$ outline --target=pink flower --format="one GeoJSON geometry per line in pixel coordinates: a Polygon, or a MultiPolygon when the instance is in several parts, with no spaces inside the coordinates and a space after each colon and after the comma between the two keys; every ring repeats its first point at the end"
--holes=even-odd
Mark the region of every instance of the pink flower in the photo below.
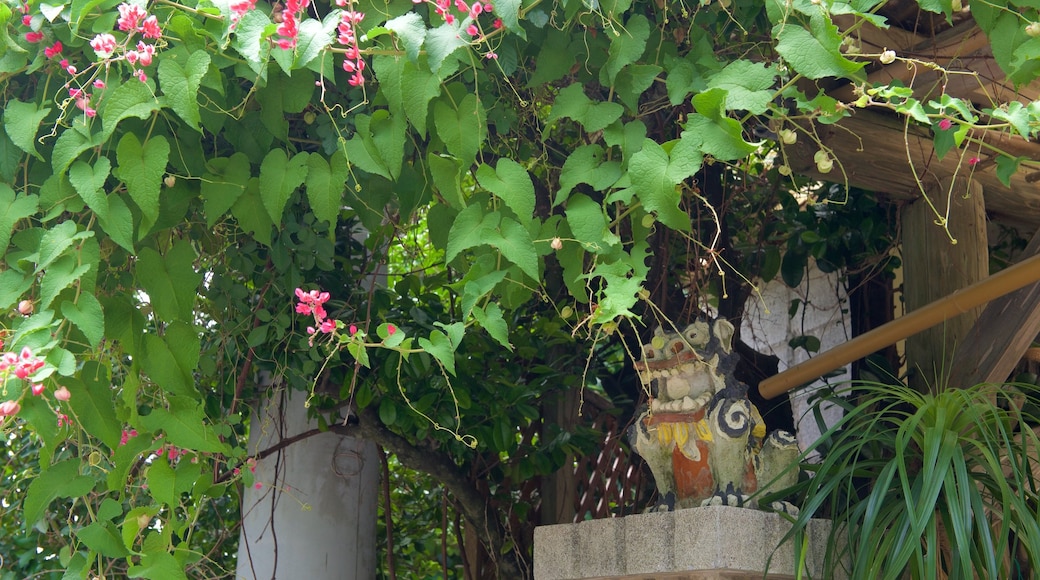
{"type": "Polygon", "coordinates": [[[106,87],[106,83],[100,79],[96,79],[93,83],[93,86],[98,89],[105,89],[106,87]]]}
{"type": "Polygon", "coordinates": [[[470,18],[475,19],[483,12],[483,7],[481,3],[475,2],[472,6],[469,12],[470,18]]]}
{"type": "Polygon", "coordinates": [[[490,60],[498,59],[498,56],[496,52],[490,51],[485,54],[485,58],[489,59],[490,60]]]}
{"type": "Polygon", "coordinates": [[[254,488],[257,490],[261,489],[262,488],[262,484],[261,482],[257,482],[254,484],[254,488]]]}
{"type": "Polygon", "coordinates": [[[6,417],[16,415],[21,409],[20,405],[17,401],[11,400],[0,403],[0,417],[6,417]]]}
{"type": "Polygon", "coordinates": [[[474,24],[470,24],[466,29],[467,34],[474,37],[479,35],[479,31],[478,27],[474,24]]]}
{"type": "Polygon", "coordinates": [[[26,40],[30,43],[38,43],[44,39],[44,33],[37,31],[31,31],[25,34],[26,40]]]}
{"type": "Polygon", "coordinates": [[[449,24],[454,24],[455,20],[455,16],[453,14],[447,13],[444,16],[445,22],[449,24]]]}
{"type": "Polygon", "coordinates": [[[56,390],[54,392],[54,398],[59,401],[67,401],[71,398],[71,394],[65,386],[61,386],[56,390]]]}
{"type": "Polygon", "coordinates": [[[455,6],[458,11],[462,13],[465,13],[469,12],[469,7],[464,0],[455,0],[455,6]]]}
{"type": "Polygon", "coordinates": [[[113,35],[106,33],[96,35],[90,43],[91,48],[93,49],[99,58],[104,59],[109,57],[115,50],[117,45],[115,37],[113,35]]]}
{"type": "Polygon", "coordinates": [[[143,69],[137,71],[137,77],[139,81],[143,83],[147,81],[147,76],[143,69]]]}
{"type": "Polygon", "coordinates": [[[46,387],[42,384],[31,384],[31,391],[34,396],[38,396],[38,395],[42,394],[46,387]]]}
{"type": "Polygon", "coordinates": [[[32,21],[32,15],[30,14],[26,14],[22,16],[22,22],[23,26],[30,26],[32,21]]]}
{"type": "Polygon", "coordinates": [[[976,156],[972,156],[968,161],[969,166],[974,166],[980,162],[981,160],[980,158],[976,156]]]}
{"type": "Polygon", "coordinates": [[[336,328],[335,320],[327,319],[320,324],[319,329],[322,333],[328,334],[333,332],[336,328]]]}
{"type": "Polygon", "coordinates": [[[352,324],[348,327],[349,335],[351,336],[355,335],[357,333],[358,329],[356,325],[352,324]]]}
{"type": "Polygon", "coordinates": [[[142,33],[144,38],[157,39],[162,36],[162,32],[158,24],[156,16],[152,15],[145,19],[142,25],[142,33]]]}
{"type": "Polygon", "coordinates": [[[311,315],[313,310],[311,306],[303,302],[299,302],[296,306],[296,313],[304,315],[311,315]]]}
{"type": "Polygon", "coordinates": [[[141,66],[148,67],[152,62],[155,51],[154,45],[150,45],[139,41],[137,45],[137,50],[140,60],[141,66]]]}
{"type": "Polygon", "coordinates": [[[391,324],[387,324],[387,332],[389,336],[391,336],[395,333],[397,329],[396,329],[395,325],[391,324]]]}
{"type": "Polygon", "coordinates": [[[949,119],[943,118],[939,123],[939,128],[944,131],[949,130],[952,126],[952,121],[949,119]]]}
{"type": "Polygon", "coordinates": [[[127,444],[130,438],[135,437],[139,434],[135,429],[128,430],[122,430],[119,446],[127,444]]]}
{"type": "Polygon", "coordinates": [[[236,467],[237,468],[233,468],[233,475],[237,477],[238,476],[240,475],[240,469],[236,467]]]}
{"type": "Polygon", "coordinates": [[[144,19],[147,15],[146,11],[137,5],[124,3],[118,6],[118,11],[120,16],[117,22],[119,30],[126,32],[133,32],[138,30],[140,21],[144,19]]]}
{"type": "Polygon", "coordinates": [[[493,28],[498,29],[504,28],[503,27],[503,21],[500,19],[495,19],[493,23],[493,28]]]}
{"type": "Polygon", "coordinates": [[[56,41],[52,46],[48,47],[44,50],[45,55],[48,59],[53,58],[61,53],[63,49],[63,45],[60,41],[56,41]]]}
{"type": "Polygon", "coordinates": [[[489,3],[485,3],[484,6],[484,12],[492,12],[493,10],[493,4],[489,3]]]}
{"type": "Polygon", "coordinates": [[[67,425],[70,426],[73,424],[67,415],[62,413],[56,413],[57,421],[57,427],[60,428],[67,425]]]}

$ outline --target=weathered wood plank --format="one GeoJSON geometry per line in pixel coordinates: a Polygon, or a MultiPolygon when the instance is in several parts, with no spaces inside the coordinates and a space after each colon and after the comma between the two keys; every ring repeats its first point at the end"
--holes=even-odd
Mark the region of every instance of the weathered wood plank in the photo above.
{"type": "MultiPolygon", "coordinates": [[[[1034,283],[989,303],[966,338],[965,343],[972,350],[964,350],[953,362],[950,380],[956,380],[961,388],[975,384],[1006,381],[1016,365],[1040,332],[1040,283],[1034,283]]],[[[1040,231],[1037,231],[1028,245],[1021,260],[1040,253],[1040,231]]]]}
{"type": "MultiPolygon", "coordinates": [[[[940,186],[930,190],[928,199],[919,199],[906,207],[902,215],[903,231],[902,248],[905,304],[907,311],[913,311],[945,297],[988,276],[988,240],[982,187],[966,179],[943,178],[940,186]],[[947,221],[950,234],[936,224],[940,214],[947,221]]],[[[918,390],[943,389],[951,384],[947,372],[959,351],[970,351],[971,345],[965,340],[983,309],[979,306],[905,339],[907,365],[917,372],[910,375],[910,384],[918,390]]]]}

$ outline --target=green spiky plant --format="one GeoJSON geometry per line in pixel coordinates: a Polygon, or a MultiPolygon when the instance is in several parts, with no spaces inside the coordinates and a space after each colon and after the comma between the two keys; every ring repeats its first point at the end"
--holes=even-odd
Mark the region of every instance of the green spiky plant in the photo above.
{"type": "Polygon", "coordinates": [[[804,456],[817,452],[822,456],[814,463],[806,462],[801,466],[812,475],[784,493],[796,493],[802,509],[786,539],[793,539],[799,562],[806,562],[806,526],[813,517],[830,517],[837,532],[828,539],[824,565],[828,577],[845,574],[852,578],[890,579],[993,578],[1025,578],[1040,570],[1040,496],[1038,492],[1038,437],[1033,428],[1040,423],[1017,387],[980,385],[968,389],[921,393],[903,385],[859,384],[819,399],[845,408],[845,417],[826,431],[804,456]]]}

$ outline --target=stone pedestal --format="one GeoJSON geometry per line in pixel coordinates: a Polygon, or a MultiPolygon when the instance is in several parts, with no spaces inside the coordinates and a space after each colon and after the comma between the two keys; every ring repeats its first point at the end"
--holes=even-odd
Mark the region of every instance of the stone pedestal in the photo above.
{"type": "MultiPolygon", "coordinates": [[[[604,580],[608,579],[679,580],[794,579],[795,575],[794,545],[789,542],[778,548],[780,541],[791,526],[778,515],[755,510],[720,506],[698,508],[539,527],[535,529],[534,568],[535,580],[604,580]]],[[[806,572],[814,578],[828,577],[823,574],[825,547],[831,533],[830,521],[814,520],[809,527],[806,572]]]]}

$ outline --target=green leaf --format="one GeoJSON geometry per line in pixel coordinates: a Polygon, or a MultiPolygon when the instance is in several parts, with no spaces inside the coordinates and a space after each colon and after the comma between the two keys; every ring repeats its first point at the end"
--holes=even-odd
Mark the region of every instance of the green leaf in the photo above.
{"type": "Polygon", "coordinates": [[[789,251],[784,254],[780,268],[781,276],[785,284],[791,288],[799,288],[805,273],[808,259],[806,253],[789,251]]]}
{"type": "Polygon", "coordinates": [[[202,178],[201,190],[208,226],[213,226],[235,203],[242,194],[251,177],[249,159],[242,153],[236,153],[229,158],[217,158],[209,161],[210,172],[205,173],[202,178]]]}
{"type": "Polygon", "coordinates": [[[1026,159],[1022,157],[1014,158],[1005,155],[1001,155],[996,158],[996,166],[997,164],[996,175],[1006,187],[1012,187],[1010,182],[1011,176],[1018,170],[1020,163],[1026,159]]]}
{"type": "Polygon", "coordinates": [[[459,49],[468,46],[468,42],[462,39],[462,32],[451,24],[445,23],[436,28],[429,30],[426,36],[425,41],[431,71],[435,73],[439,71],[447,57],[459,49]]]}
{"type": "Polygon", "coordinates": [[[111,240],[132,254],[136,252],[133,245],[134,238],[133,234],[134,224],[133,215],[125,201],[119,194],[114,193],[108,197],[109,208],[107,217],[99,217],[99,224],[111,240]]]}
{"type": "Polygon", "coordinates": [[[64,255],[50,265],[45,272],[40,285],[40,295],[39,308],[44,309],[48,308],[53,300],[66,288],[70,286],[78,280],[92,268],[92,264],[80,264],[76,255],[64,255]]]}
{"type": "Polygon", "coordinates": [[[239,198],[231,209],[231,213],[236,219],[241,229],[251,234],[255,240],[270,247],[272,238],[272,229],[276,223],[271,221],[270,217],[265,209],[260,193],[260,180],[253,177],[248,184],[244,194],[239,198]]]}
{"type": "MultiPolygon", "coordinates": [[[[443,156],[430,152],[427,156],[427,161],[434,184],[443,199],[452,207],[460,210],[466,207],[466,198],[463,192],[461,184],[463,169],[460,161],[454,158],[443,156]]],[[[435,208],[444,206],[437,204],[435,208]]]]}
{"type": "Polygon", "coordinates": [[[140,358],[142,369],[154,382],[167,391],[179,395],[194,397],[198,396],[194,382],[193,371],[197,368],[201,342],[194,328],[183,321],[169,324],[165,338],[150,334],[144,337],[144,352],[140,358]]]}
{"type": "Polygon", "coordinates": [[[111,165],[108,158],[102,156],[97,159],[94,165],[81,161],[76,161],[69,170],[69,180],[81,198],[100,219],[106,219],[109,214],[109,200],[104,188],[105,183],[111,171],[111,165]]]}
{"type": "Polygon", "coordinates": [[[114,525],[108,521],[96,521],[74,532],[76,537],[90,550],[106,557],[113,558],[121,558],[130,554],[123,544],[121,537],[114,525]]]}
{"type": "Polygon", "coordinates": [[[284,208],[290,196],[305,180],[307,176],[307,163],[309,155],[305,153],[298,153],[290,159],[284,149],[277,148],[270,151],[265,157],[260,168],[259,190],[263,203],[273,223],[280,223],[284,208]]]}
{"type": "Polygon", "coordinates": [[[50,112],[51,108],[38,109],[36,103],[25,103],[15,99],[5,101],[3,112],[4,127],[12,143],[24,151],[43,161],[43,157],[38,152],[36,148],[36,135],[42,122],[50,112]]]}
{"type": "Polygon", "coordinates": [[[386,109],[380,109],[373,112],[368,128],[371,133],[371,138],[383,166],[387,168],[391,180],[396,181],[400,175],[403,163],[406,140],[407,123],[404,115],[391,115],[386,109]]]}
{"type": "Polygon", "coordinates": [[[299,29],[297,37],[297,45],[295,51],[295,59],[293,65],[293,70],[304,68],[321,54],[333,41],[333,36],[318,19],[308,18],[299,23],[299,29]]]}
{"type": "Polygon", "coordinates": [[[985,111],[995,118],[1006,121],[1010,124],[1014,131],[1024,138],[1029,140],[1032,132],[1030,127],[1031,117],[1029,110],[1020,101],[1012,101],[1004,108],[997,108],[985,111]]]}
{"type": "Polygon", "coordinates": [[[13,306],[21,299],[22,295],[30,289],[35,282],[35,277],[11,269],[0,272],[0,308],[5,310],[13,306]]]}
{"type": "Polygon", "coordinates": [[[438,100],[434,106],[434,119],[437,133],[444,142],[450,152],[462,162],[463,167],[468,167],[474,160],[487,134],[487,114],[479,100],[472,94],[467,94],[459,103],[457,108],[453,107],[447,99],[438,100]]]}
{"type": "Polygon", "coordinates": [[[417,342],[420,347],[439,361],[448,373],[454,376],[456,374],[455,367],[454,352],[457,345],[453,345],[447,336],[439,330],[433,330],[430,335],[429,339],[420,337],[417,342]]]}
{"type": "Polygon", "coordinates": [[[101,134],[102,139],[107,140],[114,132],[119,122],[126,118],[135,117],[141,119],[147,119],[160,109],[160,104],[149,83],[133,82],[124,82],[108,90],[101,102],[101,107],[99,113],[102,123],[103,130],[101,134]]]}
{"type": "Polygon", "coordinates": [[[5,253],[9,243],[11,235],[18,222],[32,215],[37,211],[39,199],[37,195],[16,195],[15,191],[7,184],[0,182],[0,253],[5,253]]]}
{"type": "Polygon", "coordinates": [[[494,14],[502,20],[503,26],[506,29],[522,38],[526,39],[526,32],[519,22],[519,17],[522,4],[522,0],[501,0],[494,3],[495,10],[494,14]]]}
{"type": "Polygon", "coordinates": [[[607,86],[613,85],[616,77],[622,68],[635,62],[645,51],[650,32],[650,25],[648,19],[641,14],[633,14],[622,28],[618,28],[615,32],[616,36],[612,37],[607,60],[600,72],[600,82],[607,86]]]}
{"type": "Polygon", "coordinates": [[[480,165],[476,173],[477,180],[480,185],[497,196],[522,220],[527,220],[532,217],[535,206],[535,194],[533,185],[529,174],[520,164],[508,158],[500,158],[495,169],[485,164],[480,165]]]}
{"type": "Polygon", "coordinates": [[[585,250],[596,253],[603,252],[619,243],[620,239],[608,229],[608,222],[603,207],[584,194],[575,194],[568,199],[566,211],[567,222],[574,238],[580,242],[585,250]]]}
{"type": "Polygon", "coordinates": [[[762,114],[766,112],[773,97],[775,81],[778,74],[775,65],[768,67],[760,63],[756,63],[746,60],[736,60],[708,80],[708,87],[724,89],[727,93],[726,102],[726,108],[732,110],[744,110],[754,114],[762,114]]]}
{"type": "Polygon", "coordinates": [[[130,566],[127,571],[127,578],[144,578],[150,580],[187,580],[184,570],[184,566],[166,551],[150,551],[144,553],[140,559],[140,564],[130,566]]]}
{"type": "Polygon", "coordinates": [[[866,62],[855,62],[845,58],[841,52],[842,37],[835,25],[821,13],[814,14],[810,21],[811,31],[789,21],[773,27],[773,35],[777,40],[776,50],[794,71],[810,79],[820,79],[826,77],[835,77],[856,80],[866,62]]]}
{"type": "Polygon", "coordinates": [[[39,476],[32,479],[26,491],[23,503],[22,518],[29,526],[33,525],[43,517],[46,509],[53,500],[62,497],[80,497],[89,492],[94,486],[94,479],[80,474],[80,464],[78,459],[71,458],[50,466],[42,470],[39,476]]]}
{"type": "Polygon", "coordinates": [[[557,119],[570,118],[582,125],[586,131],[591,132],[602,130],[620,118],[624,111],[624,107],[618,103],[610,102],[603,102],[595,103],[585,95],[582,83],[574,83],[560,91],[555,100],[546,123],[548,125],[557,119]]]}
{"type": "Polygon", "coordinates": [[[147,231],[158,218],[160,205],[160,191],[170,152],[170,145],[163,135],[152,136],[143,146],[133,132],[127,132],[120,140],[117,148],[118,176],[126,184],[127,192],[145,218],[141,226],[141,231],[147,231]]]}
{"type": "Polygon", "coordinates": [[[509,341],[508,330],[508,326],[503,318],[501,309],[497,303],[492,302],[487,304],[484,308],[477,307],[473,309],[473,314],[482,327],[487,331],[489,335],[512,352],[513,348],[509,341]]]}
{"type": "Polygon", "coordinates": [[[394,33],[395,37],[400,40],[407,56],[413,63],[418,61],[418,57],[426,36],[426,27],[420,15],[415,12],[409,12],[387,21],[384,26],[394,33]]]}
{"type": "Polygon", "coordinates": [[[396,407],[391,399],[385,396],[380,402],[379,412],[379,416],[382,423],[387,426],[391,426],[396,422],[397,414],[396,407]]]}
{"type": "Polygon", "coordinates": [[[140,251],[136,265],[137,281],[146,292],[156,314],[163,320],[169,322],[178,321],[192,322],[194,305],[197,291],[202,280],[202,275],[196,272],[194,266],[196,255],[190,243],[180,239],[163,255],[151,248],[145,248],[140,251]]]}
{"type": "Polygon", "coordinates": [[[503,256],[517,266],[526,274],[534,280],[539,280],[538,263],[537,253],[528,230],[517,222],[510,218],[504,217],[501,221],[500,232],[499,236],[491,238],[488,243],[499,250],[503,256]]]}
{"type": "Polygon", "coordinates": [[[101,134],[85,135],[75,127],[61,132],[53,147],[51,161],[54,174],[63,174],[71,163],[83,152],[104,142],[105,138],[101,134]]]}
{"type": "Polygon", "coordinates": [[[172,58],[164,58],[160,60],[158,68],[158,76],[166,104],[171,108],[193,129],[200,132],[200,117],[198,101],[198,90],[202,79],[209,67],[211,60],[209,55],[204,51],[200,50],[191,54],[184,67],[172,58]]]}
{"type": "Polygon", "coordinates": [[[559,190],[554,197],[553,206],[557,206],[565,200],[567,195],[579,184],[585,183],[598,191],[603,191],[615,183],[623,174],[619,163],[613,161],[604,163],[605,151],[598,145],[583,145],[572,152],[567,158],[562,168],[559,179],[559,190]]]}
{"type": "Polygon", "coordinates": [[[68,402],[79,421],[87,431],[113,449],[117,447],[120,439],[121,427],[116,415],[113,401],[117,393],[112,385],[108,370],[95,361],[86,361],[79,374],[79,381],[74,378],[67,379],[66,386],[72,395],[68,402]]]}
{"type": "Polygon", "coordinates": [[[271,45],[266,39],[273,31],[267,33],[268,27],[273,27],[270,18],[261,10],[248,10],[240,19],[236,25],[232,46],[245,60],[254,73],[266,76],[267,62],[271,49],[271,45]]]}
{"type": "Polygon", "coordinates": [[[62,314],[82,332],[92,347],[97,347],[104,337],[104,314],[101,304],[93,294],[87,293],[80,293],[76,303],[64,301],[61,306],[62,314]]]}
{"type": "Polygon", "coordinates": [[[350,173],[343,155],[336,154],[331,156],[331,165],[320,155],[312,155],[307,158],[307,176],[305,181],[307,198],[314,215],[319,220],[335,224],[342,206],[343,193],[350,173]]]}
{"type": "Polygon", "coordinates": [[[757,150],[758,144],[746,142],[743,137],[743,128],[737,120],[724,116],[716,119],[712,119],[697,113],[691,113],[687,119],[687,123],[681,137],[681,143],[686,143],[693,149],[721,160],[732,160],[744,158],[757,150]]]}
{"type": "Polygon", "coordinates": [[[156,502],[165,504],[172,508],[179,506],[178,495],[175,490],[176,482],[176,474],[170,466],[166,457],[160,457],[152,461],[151,465],[147,468],[146,477],[149,493],[156,502]]]}
{"type": "Polygon", "coordinates": [[[173,395],[166,397],[169,401],[169,410],[159,407],[152,409],[151,413],[139,419],[146,429],[156,432],[165,431],[168,442],[178,447],[199,452],[227,453],[227,446],[219,438],[211,426],[206,423],[204,413],[199,403],[187,397],[173,395]]]}
{"type": "Polygon", "coordinates": [[[633,187],[637,190],[639,197],[647,211],[655,212],[659,221],[671,228],[681,231],[690,231],[690,217],[679,206],[681,196],[676,186],[697,171],[701,164],[701,154],[691,143],[681,140],[675,144],[670,154],[654,141],[647,138],[641,150],[632,157],[628,168],[633,187]]]}

